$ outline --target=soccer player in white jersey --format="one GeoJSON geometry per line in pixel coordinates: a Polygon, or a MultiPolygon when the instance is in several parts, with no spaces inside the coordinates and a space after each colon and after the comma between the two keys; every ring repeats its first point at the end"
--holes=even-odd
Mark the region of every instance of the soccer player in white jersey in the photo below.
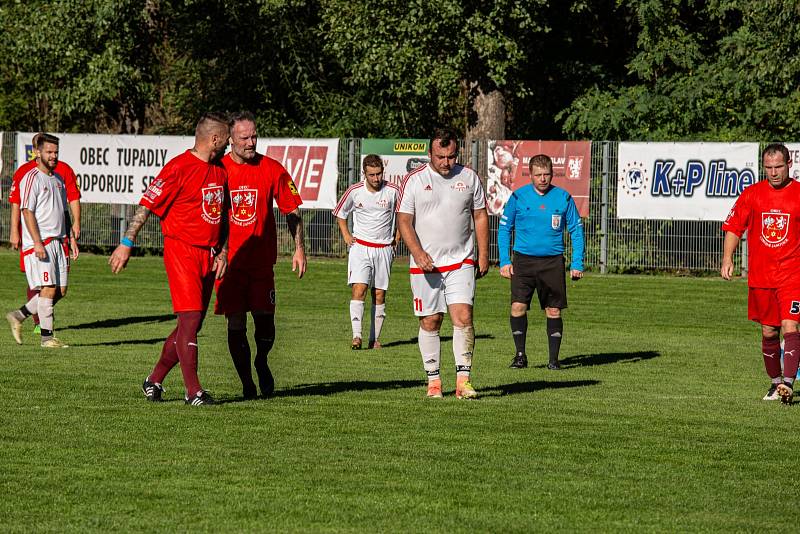
{"type": "Polygon", "coordinates": [[[428,380],[427,397],[442,398],[440,371],[440,329],[445,311],[450,314],[453,325],[453,349],[456,365],[456,398],[476,398],[477,394],[470,380],[474,344],[473,309],[475,279],[485,275],[489,267],[489,228],[484,189],[478,176],[474,171],[457,163],[458,142],[454,132],[440,128],[434,134],[429,147],[430,161],[405,177],[401,189],[397,220],[401,235],[411,253],[410,266],[414,311],[420,322],[418,342],[428,380]],[[477,273],[475,244],[477,240],[477,273]]]}
{"type": "Polygon", "coordinates": [[[365,157],[362,164],[365,180],[349,187],[333,211],[343,237],[349,248],[348,261],[348,283],[351,287],[350,315],[353,335],[351,349],[358,350],[362,347],[362,323],[367,289],[372,285],[371,325],[368,344],[369,348],[381,348],[379,339],[385,316],[385,296],[388,289],[391,267],[398,238],[395,228],[395,212],[399,189],[396,185],[384,181],[384,165],[380,155],[370,154],[365,157]],[[353,213],[353,233],[348,230],[347,217],[353,213]]]}
{"type": "Polygon", "coordinates": [[[40,134],[36,147],[39,155],[37,166],[28,171],[20,182],[21,200],[20,205],[22,216],[22,250],[29,287],[40,291],[20,308],[6,314],[14,339],[18,344],[22,344],[21,333],[23,321],[35,313],[39,314],[41,333],[41,346],[47,348],[66,348],[67,345],[53,336],[53,301],[59,289],[62,298],[66,296],[68,282],[69,250],[73,260],[79,256],[76,239],[69,239],[70,221],[64,179],[55,172],[59,153],[59,139],[52,135],[40,134]]]}

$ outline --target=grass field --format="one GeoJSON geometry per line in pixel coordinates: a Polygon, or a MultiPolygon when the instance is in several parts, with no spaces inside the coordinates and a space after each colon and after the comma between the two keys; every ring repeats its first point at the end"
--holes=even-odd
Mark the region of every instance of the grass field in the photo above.
{"type": "MultiPolygon", "coordinates": [[[[474,382],[482,397],[476,401],[456,401],[449,321],[443,329],[443,376],[446,395],[443,401],[427,401],[405,266],[396,263],[381,351],[351,352],[344,262],[312,259],[307,277],[296,281],[285,258],[277,266],[279,332],[271,360],[277,383],[276,398],[245,402],[228,354],[223,319],[210,316],[200,336],[201,383],[225,404],[202,408],[185,407],[179,370],[167,377],[166,404],[147,404],[139,389],[174,324],[160,258],[134,258],[123,275],[111,276],[103,257],[86,255],[75,264],[68,297],[56,307],[57,335],[73,347],[44,353],[26,325],[25,345],[15,346],[7,329],[0,337],[0,414],[0,530],[7,532],[58,531],[162,531],[166,532],[347,531],[516,532],[545,531],[763,531],[793,523],[798,500],[793,481],[796,458],[793,444],[800,408],[761,401],[768,384],[762,369],[757,328],[746,321],[746,283],[716,279],[591,275],[570,285],[560,372],[546,371],[546,338],[540,313],[531,316],[528,348],[532,369],[508,370],[513,351],[508,324],[508,288],[495,269],[477,286],[474,382]]],[[[20,306],[25,293],[16,254],[0,252],[0,300],[6,310],[20,306]]]]}

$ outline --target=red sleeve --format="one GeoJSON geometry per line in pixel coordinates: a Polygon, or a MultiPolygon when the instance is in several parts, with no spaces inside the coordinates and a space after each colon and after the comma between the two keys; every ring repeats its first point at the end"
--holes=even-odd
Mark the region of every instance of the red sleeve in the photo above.
{"type": "Polygon", "coordinates": [[[73,169],[67,163],[59,162],[63,163],[62,174],[62,178],[64,179],[67,197],[68,202],[81,199],[81,194],[77,184],[77,178],[73,169]]]}
{"type": "Polygon", "coordinates": [[[147,208],[160,217],[163,217],[165,213],[176,197],[180,189],[181,183],[179,169],[174,160],[166,165],[159,173],[157,177],[152,181],[140,200],[139,204],[147,208]]]}
{"type": "Polygon", "coordinates": [[[753,194],[747,188],[739,197],[731,210],[722,226],[723,232],[731,232],[741,237],[745,230],[748,228],[752,212],[750,200],[753,194]]]}
{"type": "Polygon", "coordinates": [[[282,165],[278,164],[275,168],[274,171],[278,176],[273,185],[274,189],[274,198],[277,206],[284,215],[293,211],[302,204],[302,199],[291,177],[282,165]]]}
{"type": "Polygon", "coordinates": [[[12,180],[12,185],[9,194],[9,202],[13,204],[21,204],[19,189],[20,182],[24,174],[22,167],[20,167],[14,174],[12,180]]]}

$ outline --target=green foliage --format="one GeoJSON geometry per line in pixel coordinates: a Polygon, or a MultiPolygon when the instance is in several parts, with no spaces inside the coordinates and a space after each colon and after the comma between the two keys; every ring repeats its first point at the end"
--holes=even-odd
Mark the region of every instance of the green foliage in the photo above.
{"type": "Polygon", "coordinates": [[[795,139],[800,135],[800,91],[796,86],[800,75],[800,62],[795,60],[800,51],[800,7],[777,0],[734,0],[706,2],[687,0],[650,0],[646,2],[624,2],[636,13],[639,26],[637,55],[628,63],[629,76],[624,84],[608,87],[595,86],[589,89],[561,114],[569,134],[608,139],[651,140],[758,140],[795,139]]]}

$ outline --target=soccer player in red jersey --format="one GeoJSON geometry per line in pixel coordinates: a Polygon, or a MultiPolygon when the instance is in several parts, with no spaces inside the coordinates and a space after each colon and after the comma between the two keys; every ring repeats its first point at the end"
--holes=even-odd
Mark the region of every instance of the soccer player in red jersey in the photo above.
{"type": "Polygon", "coordinates": [[[149,401],[162,401],[162,383],[169,372],[179,361],[186,391],[186,404],[197,405],[215,404],[214,399],[201,387],[197,372],[198,353],[197,338],[211,297],[215,276],[218,280],[226,273],[227,255],[222,230],[225,225],[224,200],[227,175],[219,160],[227,147],[229,135],[227,115],[207,113],[197,122],[194,147],[169,161],[145,192],[121,243],[114,251],[109,260],[113,274],[121,272],[128,262],[136,236],[152,212],[160,217],[164,241],[164,259],[174,311],[177,316],[177,326],[166,340],[159,359],[150,375],[143,381],[142,390],[149,401]]]}
{"type": "Polygon", "coordinates": [[[771,380],[771,386],[763,400],[780,400],[788,405],[792,402],[794,381],[800,359],[800,333],[797,328],[800,316],[800,184],[789,177],[791,162],[788,149],[783,144],[769,144],[761,154],[766,179],[744,189],[722,227],[725,234],[721,276],[729,281],[733,274],[733,255],[744,231],[748,231],[748,318],[762,325],[762,352],[766,370],[771,380]],[[782,333],[785,346],[783,372],[780,359],[780,337],[782,333]]]}
{"type": "Polygon", "coordinates": [[[287,225],[295,241],[295,250],[292,260],[292,268],[301,279],[306,270],[306,261],[302,220],[299,209],[302,200],[289,174],[279,162],[256,152],[257,134],[254,116],[247,111],[233,115],[230,124],[231,152],[221,160],[228,173],[228,188],[230,195],[228,269],[226,276],[217,282],[217,300],[214,313],[226,315],[229,351],[243,387],[243,394],[246,399],[256,398],[257,393],[251,370],[251,350],[247,336],[247,312],[251,313],[255,328],[256,355],[253,362],[257,374],[262,397],[270,397],[274,390],[274,380],[267,359],[275,338],[275,290],[273,266],[277,257],[277,239],[273,205],[273,199],[281,212],[286,215],[287,225]]]}
{"type": "MultiPolygon", "coordinates": [[[[13,250],[20,250],[21,243],[21,214],[20,205],[21,201],[19,187],[20,181],[31,169],[35,168],[40,160],[40,156],[37,148],[37,143],[42,133],[40,132],[33,136],[32,144],[35,157],[20,166],[13,175],[9,198],[11,205],[10,234],[10,243],[13,250]]],[[[62,179],[65,185],[67,198],[72,221],[70,235],[70,240],[79,240],[81,223],[80,218],[81,213],[80,206],[80,193],[77,183],[77,178],[72,168],[59,159],[53,172],[62,179]]],[[[26,284],[27,297],[28,301],[40,292],[36,289],[30,289],[26,284]]],[[[22,252],[20,251],[20,271],[25,272],[24,262],[22,252]]],[[[37,332],[39,324],[38,314],[33,314],[33,320],[36,327],[35,332],[37,332]]],[[[54,298],[54,304],[62,297],[58,289],[54,298]]]]}

